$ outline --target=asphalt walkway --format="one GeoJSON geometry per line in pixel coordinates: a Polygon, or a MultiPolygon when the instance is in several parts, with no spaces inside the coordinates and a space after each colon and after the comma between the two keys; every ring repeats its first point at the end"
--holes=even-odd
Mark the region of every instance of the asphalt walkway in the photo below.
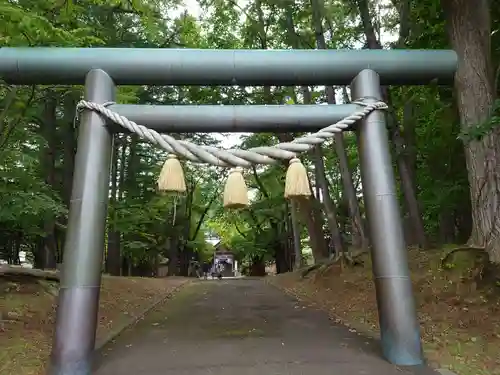
{"type": "Polygon", "coordinates": [[[184,288],[176,295],[118,338],[115,342],[102,349],[96,375],[269,375],[376,375],[437,374],[428,369],[403,369],[395,367],[382,359],[376,342],[349,331],[346,327],[334,324],[325,313],[304,306],[275,288],[258,279],[235,279],[196,282],[184,288]]]}

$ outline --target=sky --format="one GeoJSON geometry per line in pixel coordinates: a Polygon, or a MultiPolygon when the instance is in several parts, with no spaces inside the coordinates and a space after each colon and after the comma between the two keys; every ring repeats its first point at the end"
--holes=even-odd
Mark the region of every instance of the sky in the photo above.
{"type": "Polygon", "coordinates": [[[179,14],[181,14],[184,10],[188,10],[189,13],[197,18],[199,18],[201,14],[201,10],[198,4],[198,0],[183,0],[184,6],[179,8],[179,14]]]}

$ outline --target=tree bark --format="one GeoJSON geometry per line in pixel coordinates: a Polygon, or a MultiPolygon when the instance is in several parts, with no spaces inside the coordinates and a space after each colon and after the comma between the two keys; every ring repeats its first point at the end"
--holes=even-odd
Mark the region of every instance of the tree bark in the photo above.
{"type": "MultiPolygon", "coordinates": [[[[62,121],[62,141],[63,145],[62,156],[62,168],[60,194],[66,208],[69,209],[72,189],[72,185],[74,165],[74,160],[76,152],[76,143],[77,139],[74,118],[75,114],[74,114],[77,102],[77,97],[75,91],[69,91],[64,98],[63,109],[64,113],[62,121]]],[[[66,230],[58,230],[58,237],[61,244],[65,244],[66,234],[66,230]]],[[[65,226],[67,225],[67,216],[64,216],[57,219],[65,226]]],[[[62,263],[64,255],[61,249],[59,259],[58,261],[62,263]]]]}
{"type": "Polygon", "coordinates": [[[455,81],[461,125],[464,135],[478,127],[483,134],[479,139],[473,138],[465,140],[465,149],[472,208],[472,232],[468,244],[478,247],[485,247],[492,262],[500,264],[500,229],[499,220],[500,204],[499,175],[500,155],[500,128],[495,127],[488,129],[484,127],[490,118],[495,95],[494,89],[490,39],[491,31],[490,6],[488,0],[441,0],[446,20],[448,33],[452,45],[459,57],[459,63],[455,81]]]}
{"type": "Polygon", "coordinates": [[[289,264],[287,257],[286,249],[282,240],[282,236],[279,224],[275,220],[271,220],[271,229],[274,233],[274,239],[273,245],[274,251],[274,255],[276,267],[276,273],[279,274],[284,273],[290,271],[289,264]]]}
{"type": "Polygon", "coordinates": [[[413,102],[406,102],[403,109],[403,138],[405,146],[404,148],[405,152],[406,162],[415,193],[419,192],[418,190],[416,182],[417,174],[416,172],[417,168],[417,158],[416,131],[415,110],[413,102]]]}
{"type": "Polygon", "coordinates": [[[396,159],[405,201],[405,205],[408,212],[411,225],[414,232],[415,241],[417,245],[424,249],[428,247],[426,235],[420,210],[419,203],[417,199],[416,184],[414,179],[414,175],[408,162],[406,153],[407,147],[399,127],[394,116],[389,116],[389,119],[392,124],[389,125],[392,130],[390,134],[396,153],[396,159]]]}
{"type": "MultiPolygon", "coordinates": [[[[415,186],[405,155],[405,141],[401,133],[400,126],[394,113],[390,112],[388,118],[388,125],[390,136],[396,152],[396,159],[406,205],[418,245],[422,248],[427,248],[428,244],[417,198],[414,186],[415,186]]],[[[376,35],[371,18],[367,0],[357,0],[358,7],[363,26],[368,48],[373,49],[381,49],[382,47],[376,35]]],[[[403,45],[409,31],[407,26],[408,18],[407,5],[401,7],[400,12],[400,24],[401,24],[398,47],[403,45]]],[[[390,98],[390,94],[387,87],[382,87],[383,98],[389,104],[390,98]]]]}
{"type": "Polygon", "coordinates": [[[64,114],[63,137],[64,141],[63,158],[63,168],[62,199],[68,209],[71,197],[74,163],[74,160],[76,152],[76,142],[77,138],[74,120],[74,114],[77,102],[77,98],[74,92],[69,92],[64,99],[64,114]]]}
{"type": "MultiPolygon", "coordinates": [[[[123,184],[120,184],[121,194],[122,199],[125,197],[133,197],[137,193],[136,184],[136,177],[138,170],[139,159],[138,152],[138,146],[139,138],[136,134],[132,134],[129,136],[124,137],[123,142],[128,144],[128,155],[123,155],[126,162],[126,166],[124,170],[124,174],[122,177],[123,184]]],[[[125,253],[126,254],[122,254],[122,275],[127,275],[131,276],[131,272],[133,272],[133,258],[125,253]]],[[[128,238],[133,237],[133,234],[128,234],[128,238]]],[[[125,154],[125,150],[122,151],[125,154]]],[[[123,234],[124,237],[127,234],[123,234]]]]}
{"type": "MultiPolygon", "coordinates": [[[[336,133],[334,137],[334,146],[338,158],[343,185],[344,192],[346,196],[349,206],[349,212],[352,224],[353,238],[354,240],[353,247],[360,247],[367,251],[369,245],[362,221],[361,215],[352,176],[352,171],[349,165],[346,150],[343,133],[336,133]]],[[[312,15],[312,19],[316,42],[318,49],[327,49],[322,22],[324,10],[321,0],[311,0],[312,15]]],[[[326,86],[325,91],[328,104],[336,105],[334,88],[330,86],[326,86]]],[[[334,209],[334,205],[330,198],[330,202],[324,203],[334,209]]],[[[327,184],[326,175],[323,171],[325,184],[327,184]]],[[[332,214],[327,211],[327,215],[329,218],[332,214]]],[[[341,251],[342,247],[338,247],[341,251]]]]}
{"type": "Polygon", "coordinates": [[[256,257],[252,258],[250,268],[250,276],[264,276],[266,275],[265,264],[264,259],[260,257],[256,256],[256,257]]]}
{"type": "Polygon", "coordinates": [[[118,168],[120,144],[118,135],[114,135],[113,156],[111,172],[111,184],[109,204],[110,208],[110,214],[114,216],[108,222],[107,256],[106,257],[106,268],[108,273],[113,276],[120,276],[121,272],[121,262],[120,233],[117,232],[115,222],[117,217],[116,212],[116,207],[118,191],[118,186],[119,172],[118,168]]]}
{"type": "Polygon", "coordinates": [[[55,269],[51,270],[46,270],[46,271],[38,269],[33,269],[22,267],[14,267],[10,266],[0,265],[0,277],[17,276],[31,277],[34,278],[41,279],[58,282],[60,279],[60,275],[59,271],[55,269]]]}
{"type": "MultiPolygon", "coordinates": [[[[53,92],[47,91],[43,116],[41,127],[42,133],[47,145],[43,149],[43,170],[45,181],[52,189],[56,190],[56,172],[55,168],[57,148],[58,142],[56,128],[56,124],[57,120],[56,116],[57,102],[53,92]]],[[[45,235],[43,243],[43,269],[56,269],[56,260],[57,244],[55,234],[55,229],[56,217],[53,215],[49,215],[43,224],[45,235]]]]}
{"type": "MultiPolygon", "coordinates": [[[[323,207],[327,217],[328,226],[335,251],[336,252],[344,253],[345,252],[337,218],[337,211],[334,203],[330,195],[330,191],[325,169],[323,157],[323,152],[321,146],[317,145],[313,149],[312,155],[315,168],[316,187],[321,193],[323,207]]],[[[311,104],[311,96],[308,86],[302,87],[304,99],[304,104],[311,104]]],[[[318,193],[316,200],[320,202],[318,193]]],[[[345,153],[345,149],[343,149],[344,155],[345,153]]]]}
{"type": "MultiPolygon", "coordinates": [[[[323,227],[323,220],[322,213],[314,201],[314,196],[309,199],[297,200],[297,204],[299,211],[307,226],[310,239],[310,243],[315,262],[318,262],[328,257],[328,248],[324,238],[323,227]]],[[[289,43],[292,48],[300,48],[300,42],[296,34],[293,16],[293,8],[294,2],[293,0],[286,3],[285,12],[287,31],[287,35],[289,39],[289,43]]],[[[289,142],[293,140],[293,137],[289,134],[284,135],[282,134],[277,136],[281,143],[282,142],[289,142]]]]}
{"type": "Polygon", "coordinates": [[[302,257],[301,242],[300,230],[297,215],[297,210],[296,203],[292,200],[290,203],[290,221],[293,240],[292,240],[294,252],[294,269],[298,269],[302,267],[303,261],[302,257]]]}

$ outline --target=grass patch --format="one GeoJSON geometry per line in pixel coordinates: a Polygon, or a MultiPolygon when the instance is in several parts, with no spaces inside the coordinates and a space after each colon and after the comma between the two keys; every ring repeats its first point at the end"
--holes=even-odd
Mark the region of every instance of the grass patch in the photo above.
{"type": "MultiPolygon", "coordinates": [[[[40,375],[44,374],[50,352],[55,318],[57,283],[36,280],[22,277],[8,278],[0,278],[0,309],[2,321],[0,328],[0,375],[40,375]]],[[[184,278],[165,278],[161,279],[116,277],[104,276],[101,288],[99,316],[99,324],[97,334],[97,343],[104,340],[112,333],[141,314],[145,308],[154,304],[157,300],[185,282],[184,278]]]]}

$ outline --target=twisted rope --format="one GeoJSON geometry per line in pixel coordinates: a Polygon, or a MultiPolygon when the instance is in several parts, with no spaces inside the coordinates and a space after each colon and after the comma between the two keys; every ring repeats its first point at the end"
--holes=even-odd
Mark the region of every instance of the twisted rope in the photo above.
{"type": "Polygon", "coordinates": [[[183,140],[178,140],[166,134],[161,134],[142,125],[136,123],[108,109],[106,106],[114,103],[99,104],[82,100],[77,105],[77,115],[85,109],[93,111],[102,115],[113,122],[166,150],[168,153],[175,154],[194,163],[207,163],[215,166],[230,167],[250,167],[256,164],[273,164],[280,160],[289,160],[296,157],[297,153],[305,152],[333,137],[336,133],[340,133],[356,122],[364,118],[373,111],[386,109],[389,107],[383,102],[365,103],[361,101],[352,102],[363,107],[362,108],[336,123],[326,127],[315,133],[294,139],[292,142],[279,143],[273,146],[254,147],[247,150],[234,149],[224,150],[211,146],[199,145],[183,140]]]}

